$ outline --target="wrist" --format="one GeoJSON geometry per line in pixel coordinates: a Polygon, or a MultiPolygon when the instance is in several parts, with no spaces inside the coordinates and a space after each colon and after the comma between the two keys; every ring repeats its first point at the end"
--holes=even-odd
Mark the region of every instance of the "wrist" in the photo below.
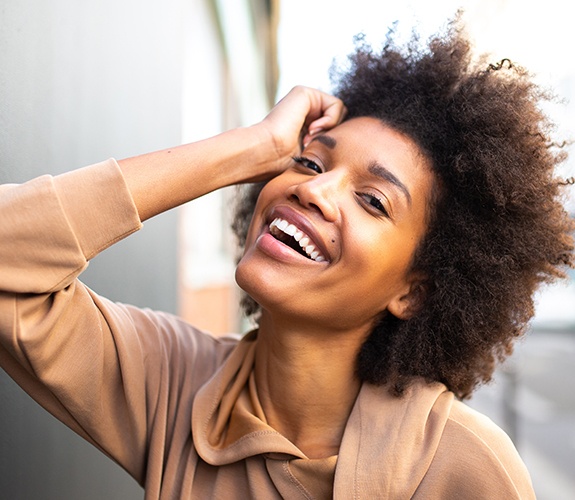
{"type": "Polygon", "coordinates": [[[286,159],[290,157],[291,153],[288,149],[283,141],[279,139],[262,123],[258,123],[242,130],[251,137],[244,144],[246,147],[244,153],[249,163],[250,179],[244,182],[255,182],[268,179],[278,174],[286,168],[286,159]]]}

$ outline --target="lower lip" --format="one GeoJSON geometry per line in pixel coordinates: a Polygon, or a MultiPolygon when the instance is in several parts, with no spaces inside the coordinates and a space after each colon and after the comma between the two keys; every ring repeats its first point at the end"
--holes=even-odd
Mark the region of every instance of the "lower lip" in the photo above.
{"type": "Polygon", "coordinates": [[[318,263],[300,254],[299,253],[275,238],[268,232],[266,232],[258,237],[256,241],[256,246],[264,253],[275,259],[287,262],[292,262],[317,264],[318,263]]]}

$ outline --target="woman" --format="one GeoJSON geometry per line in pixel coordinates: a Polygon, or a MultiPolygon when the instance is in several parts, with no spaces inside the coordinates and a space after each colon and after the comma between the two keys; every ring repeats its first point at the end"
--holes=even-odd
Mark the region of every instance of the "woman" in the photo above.
{"type": "Polygon", "coordinates": [[[349,72],[341,76],[337,98],[302,87],[292,90],[261,123],[199,142],[116,162],[112,160],[54,178],[43,177],[22,185],[1,188],[0,363],[21,386],[56,416],[123,466],[146,490],[147,498],[533,498],[529,475],[509,439],[494,424],[458,401],[491,376],[495,361],[511,351],[512,340],[523,332],[532,313],[531,295],[540,282],[560,275],[562,266],[573,264],[572,224],[557,199],[559,187],[552,170],[563,157],[548,147],[547,123],[536,106],[542,96],[525,73],[507,63],[478,69],[470,65],[468,44],[456,29],[431,41],[428,51],[396,48],[391,37],[380,55],[360,46],[349,72]],[[144,220],[222,186],[265,180],[255,206],[243,205],[236,226],[246,246],[235,277],[248,296],[250,313],[258,312],[258,329],[242,338],[214,339],[172,316],[112,303],[86,288],[77,278],[91,257],[136,230],[144,220]],[[252,221],[245,233],[246,209],[252,221]]]}

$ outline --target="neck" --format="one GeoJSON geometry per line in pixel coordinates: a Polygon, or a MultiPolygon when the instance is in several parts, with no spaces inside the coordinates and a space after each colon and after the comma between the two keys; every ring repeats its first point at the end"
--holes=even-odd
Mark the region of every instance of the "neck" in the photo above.
{"type": "Polygon", "coordinates": [[[337,454],[347,420],[354,404],[361,385],[355,374],[355,365],[358,351],[366,332],[324,332],[305,330],[293,326],[293,321],[280,322],[264,312],[261,319],[256,353],[255,374],[259,397],[269,425],[289,439],[309,458],[322,458],[337,454]]]}

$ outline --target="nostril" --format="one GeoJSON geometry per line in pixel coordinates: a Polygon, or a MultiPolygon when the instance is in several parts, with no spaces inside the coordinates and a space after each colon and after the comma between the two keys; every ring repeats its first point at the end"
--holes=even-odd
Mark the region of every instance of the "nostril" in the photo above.
{"type": "Polygon", "coordinates": [[[323,213],[319,206],[313,203],[310,203],[309,206],[311,208],[318,211],[319,213],[323,213]]]}
{"type": "Polygon", "coordinates": [[[337,204],[335,200],[336,197],[331,183],[326,182],[330,179],[325,178],[325,182],[320,182],[322,176],[316,176],[304,182],[291,186],[287,193],[287,197],[291,202],[296,203],[309,210],[316,212],[326,219],[332,221],[337,219],[338,215],[338,211],[337,204]]]}
{"type": "Polygon", "coordinates": [[[313,202],[307,201],[307,202],[302,198],[301,198],[296,194],[295,193],[290,195],[288,199],[289,199],[294,202],[309,209],[316,211],[320,213],[323,213],[319,205],[313,202]]]}

